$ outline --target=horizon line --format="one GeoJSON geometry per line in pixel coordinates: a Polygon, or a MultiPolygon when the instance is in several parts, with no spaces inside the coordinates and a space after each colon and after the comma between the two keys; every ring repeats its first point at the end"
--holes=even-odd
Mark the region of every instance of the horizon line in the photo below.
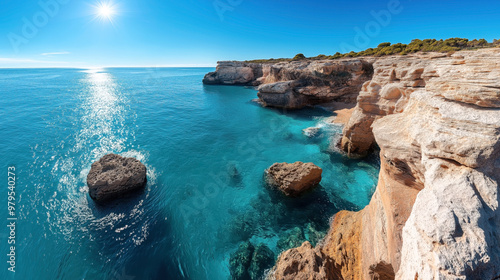
{"type": "Polygon", "coordinates": [[[213,68],[217,66],[215,65],[209,65],[211,66],[203,65],[196,66],[190,65],[164,65],[160,66],[45,66],[39,67],[41,66],[29,67],[4,67],[0,66],[0,69],[97,69],[118,68],[213,68]]]}

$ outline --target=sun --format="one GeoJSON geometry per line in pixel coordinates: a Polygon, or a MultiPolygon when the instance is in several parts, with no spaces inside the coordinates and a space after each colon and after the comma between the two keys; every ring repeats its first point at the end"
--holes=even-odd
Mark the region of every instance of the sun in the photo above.
{"type": "Polygon", "coordinates": [[[96,14],[99,18],[104,19],[110,20],[111,21],[113,16],[116,14],[116,10],[113,4],[108,2],[109,3],[103,2],[101,2],[96,5],[96,14]]]}

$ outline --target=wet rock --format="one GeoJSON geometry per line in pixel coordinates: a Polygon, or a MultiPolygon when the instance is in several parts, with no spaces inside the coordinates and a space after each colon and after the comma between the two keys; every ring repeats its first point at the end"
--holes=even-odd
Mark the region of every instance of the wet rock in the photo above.
{"type": "Polygon", "coordinates": [[[303,129],[302,132],[304,135],[310,138],[316,137],[319,136],[320,132],[321,132],[321,128],[317,127],[308,127],[310,128],[303,129]]]}
{"type": "Polygon", "coordinates": [[[291,248],[298,247],[305,241],[305,237],[302,230],[298,227],[295,227],[287,234],[282,237],[281,237],[277,243],[277,247],[279,251],[282,251],[287,250],[291,248]]]}
{"type": "Polygon", "coordinates": [[[276,187],[282,191],[286,196],[298,196],[319,184],[321,180],[322,169],[312,163],[294,162],[296,163],[276,163],[266,170],[266,180],[269,185],[276,187]]]}
{"type": "Polygon", "coordinates": [[[248,272],[250,279],[254,280],[261,279],[264,274],[265,270],[271,268],[274,262],[274,254],[267,246],[263,244],[258,244],[260,245],[256,246],[254,252],[248,272]]]}
{"type": "Polygon", "coordinates": [[[250,266],[255,248],[249,241],[241,243],[237,251],[230,255],[229,266],[231,277],[231,279],[236,280],[247,280],[251,279],[248,270],[250,266]]]}
{"type": "Polygon", "coordinates": [[[92,164],[91,169],[87,177],[87,184],[89,188],[89,194],[91,198],[97,201],[104,201],[120,197],[125,194],[145,187],[147,182],[146,171],[146,167],[139,160],[132,158],[127,158],[114,154],[108,154],[92,164]]]}

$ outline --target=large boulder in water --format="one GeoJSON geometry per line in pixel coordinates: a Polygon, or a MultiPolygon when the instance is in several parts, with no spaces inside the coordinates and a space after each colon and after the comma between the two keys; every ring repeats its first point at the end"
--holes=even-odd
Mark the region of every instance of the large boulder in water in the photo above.
{"type": "Polygon", "coordinates": [[[322,169],[314,164],[312,163],[294,162],[296,163],[276,163],[266,170],[266,179],[267,183],[280,189],[286,196],[297,196],[319,184],[322,178],[322,169]]]}
{"type": "Polygon", "coordinates": [[[119,197],[126,193],[143,188],[144,188],[147,182],[146,171],[146,167],[139,160],[132,158],[127,158],[114,154],[108,154],[92,164],[91,169],[87,177],[87,184],[89,188],[89,194],[91,198],[97,201],[104,201],[119,197]]]}

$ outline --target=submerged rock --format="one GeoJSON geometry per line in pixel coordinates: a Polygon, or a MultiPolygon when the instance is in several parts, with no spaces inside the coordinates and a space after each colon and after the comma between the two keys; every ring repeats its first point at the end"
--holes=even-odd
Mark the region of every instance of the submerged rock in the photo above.
{"type": "Polygon", "coordinates": [[[314,164],[312,163],[294,162],[296,163],[276,163],[266,170],[266,179],[267,183],[280,189],[286,196],[297,196],[319,184],[321,180],[322,169],[314,164]]]}
{"type": "Polygon", "coordinates": [[[256,280],[262,278],[265,270],[272,267],[274,259],[274,254],[266,245],[260,244],[256,247],[249,241],[245,241],[239,245],[239,247],[237,251],[230,255],[229,266],[231,277],[234,280],[256,280]]]}
{"type": "Polygon", "coordinates": [[[266,269],[272,268],[274,261],[274,254],[265,244],[260,244],[255,248],[254,252],[248,272],[250,277],[250,279],[254,280],[261,279],[266,269]]]}
{"type": "Polygon", "coordinates": [[[309,223],[307,226],[306,230],[305,228],[305,235],[307,236],[307,240],[314,246],[321,240],[325,237],[326,233],[318,230],[316,225],[313,224],[315,223],[309,223]]]}
{"type": "Polygon", "coordinates": [[[297,227],[295,227],[286,235],[280,238],[278,242],[277,241],[277,246],[278,250],[282,251],[287,250],[291,248],[298,247],[305,241],[305,237],[303,232],[301,228],[297,227]]]}
{"type": "Polygon", "coordinates": [[[89,194],[91,198],[97,201],[104,201],[119,197],[126,193],[145,187],[147,182],[146,171],[146,167],[139,160],[132,158],[127,158],[114,154],[108,154],[92,164],[91,169],[87,177],[87,184],[89,188],[89,194]]]}
{"type": "Polygon", "coordinates": [[[231,277],[231,279],[236,280],[247,280],[251,278],[248,272],[248,268],[249,268],[252,260],[252,256],[254,252],[255,248],[249,241],[247,241],[240,244],[238,250],[230,255],[229,266],[231,277]]]}
{"type": "Polygon", "coordinates": [[[320,134],[321,130],[321,128],[317,127],[311,127],[307,128],[302,130],[302,131],[304,135],[310,138],[316,137],[320,134]]]}

